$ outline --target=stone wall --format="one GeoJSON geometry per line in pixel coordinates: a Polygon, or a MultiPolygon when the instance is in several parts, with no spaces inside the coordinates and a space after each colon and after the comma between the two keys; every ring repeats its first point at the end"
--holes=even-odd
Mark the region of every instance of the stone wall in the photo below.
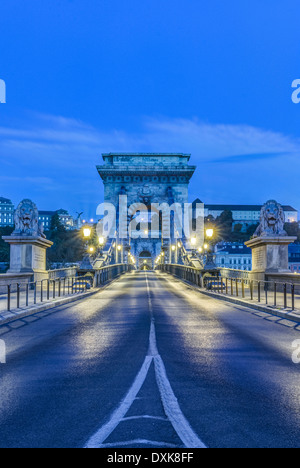
{"type": "Polygon", "coordinates": [[[0,275],[0,294],[6,294],[7,292],[7,287],[8,285],[12,285],[21,284],[21,290],[26,288],[26,284],[27,284],[34,281],[34,275],[30,273],[24,274],[26,273],[22,274],[6,274],[0,275]]]}

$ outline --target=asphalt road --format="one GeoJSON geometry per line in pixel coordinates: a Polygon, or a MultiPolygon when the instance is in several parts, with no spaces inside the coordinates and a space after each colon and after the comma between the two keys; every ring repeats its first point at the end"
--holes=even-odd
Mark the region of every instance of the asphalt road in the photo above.
{"type": "Polygon", "coordinates": [[[300,447],[300,392],[299,377],[300,365],[292,363],[293,342],[300,339],[299,331],[256,315],[252,311],[207,297],[171,277],[153,273],[134,273],[124,276],[101,292],[84,300],[12,323],[10,327],[0,327],[0,339],[4,340],[7,348],[7,364],[0,364],[0,447],[251,447],[300,447]]]}

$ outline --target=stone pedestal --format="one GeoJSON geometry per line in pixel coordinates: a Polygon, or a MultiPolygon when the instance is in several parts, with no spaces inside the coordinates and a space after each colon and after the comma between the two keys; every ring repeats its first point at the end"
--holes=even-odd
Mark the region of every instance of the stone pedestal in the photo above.
{"type": "Polygon", "coordinates": [[[46,270],[46,250],[54,244],[52,242],[41,237],[25,236],[10,236],[8,237],[3,237],[4,241],[10,244],[10,268],[7,273],[12,274],[33,273],[35,282],[43,279],[47,278],[48,274],[46,270]]]}
{"type": "Polygon", "coordinates": [[[257,237],[245,243],[246,246],[252,248],[252,273],[272,273],[289,272],[288,264],[289,262],[288,253],[288,246],[296,240],[296,237],[257,237]]]}

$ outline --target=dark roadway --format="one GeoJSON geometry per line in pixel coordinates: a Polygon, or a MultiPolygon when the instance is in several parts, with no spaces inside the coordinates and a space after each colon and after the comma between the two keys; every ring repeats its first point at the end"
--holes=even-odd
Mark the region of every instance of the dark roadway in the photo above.
{"type": "Polygon", "coordinates": [[[292,363],[293,342],[300,339],[299,331],[259,317],[252,311],[207,297],[169,276],[145,272],[128,274],[88,299],[48,311],[12,324],[10,328],[0,326],[0,338],[5,341],[7,349],[7,364],[0,364],[0,447],[185,447],[190,439],[195,446],[220,447],[300,447],[300,404],[299,365],[292,363]],[[149,352],[149,333],[152,341],[149,352]]]}

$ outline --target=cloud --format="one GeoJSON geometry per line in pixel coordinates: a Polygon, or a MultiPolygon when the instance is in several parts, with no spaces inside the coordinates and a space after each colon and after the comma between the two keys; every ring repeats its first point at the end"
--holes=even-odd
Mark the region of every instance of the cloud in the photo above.
{"type": "Polygon", "coordinates": [[[230,164],[235,163],[239,163],[258,160],[262,160],[273,159],[288,155],[294,153],[282,152],[272,152],[268,153],[256,153],[231,156],[226,157],[224,158],[214,159],[209,162],[218,163],[228,163],[230,164]]]}
{"type": "Polygon", "coordinates": [[[139,131],[131,132],[120,129],[102,130],[82,121],[58,116],[39,114],[35,113],[23,126],[0,127],[0,156],[3,161],[1,177],[1,196],[9,195],[17,202],[23,197],[33,195],[37,204],[45,209],[54,209],[63,205],[72,211],[84,209],[92,212],[103,197],[103,188],[95,167],[101,163],[101,152],[183,152],[192,154],[191,164],[197,165],[198,169],[191,183],[191,195],[212,203],[260,203],[269,198],[277,198],[284,203],[296,204],[300,205],[297,171],[300,153],[300,139],[289,135],[245,125],[212,124],[189,119],[145,118],[139,131]]]}

